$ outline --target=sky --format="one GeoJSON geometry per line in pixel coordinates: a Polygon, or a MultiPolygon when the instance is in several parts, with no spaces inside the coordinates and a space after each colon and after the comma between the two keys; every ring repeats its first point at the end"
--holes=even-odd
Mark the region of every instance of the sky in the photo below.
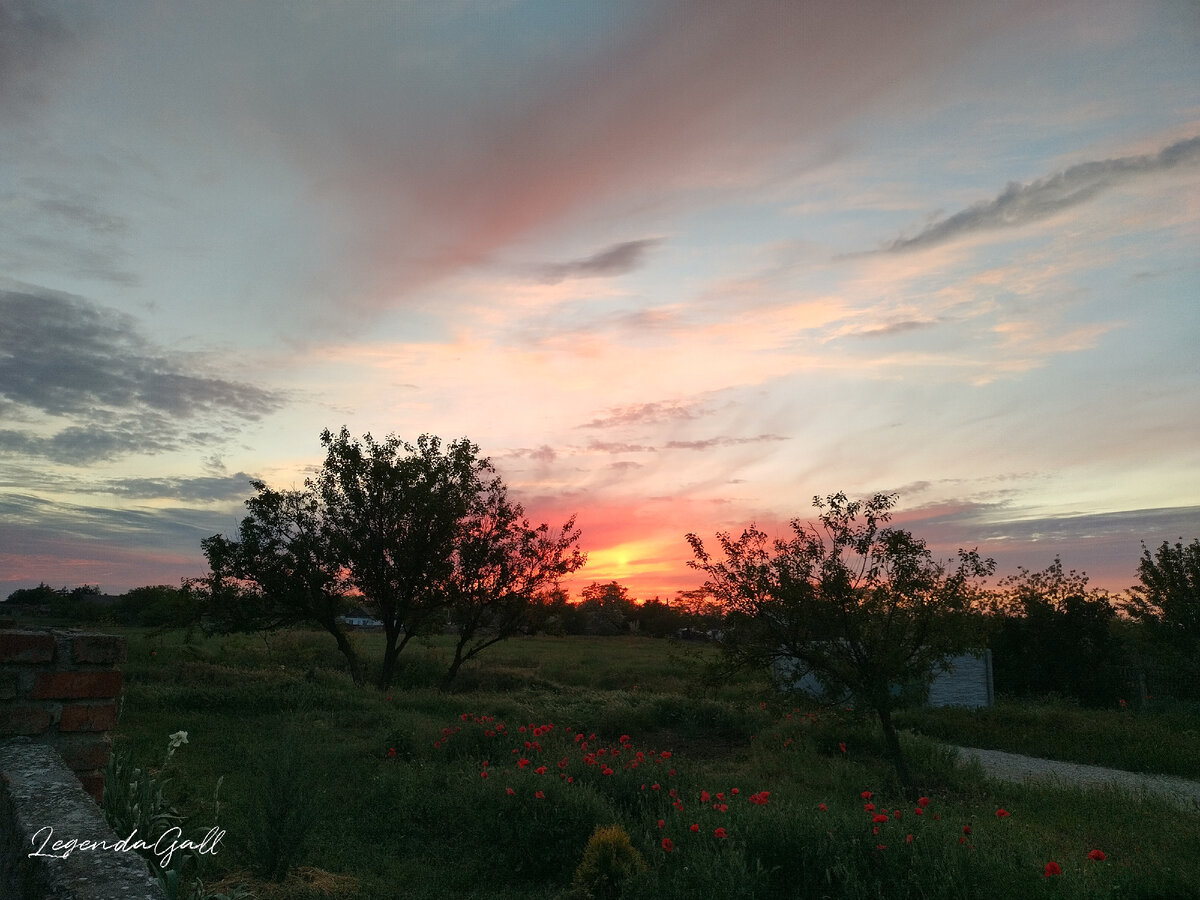
{"type": "Polygon", "coordinates": [[[944,558],[975,546],[1005,573],[1062,563],[1114,591],[1134,584],[1141,545],[1200,537],[1200,8],[1194,0],[911,0],[677,0],[485,0],[208,3],[0,0],[0,598],[20,587],[95,584],[108,593],[205,574],[201,538],[235,531],[254,480],[295,488],[322,463],[321,431],[471,439],[535,520],[556,526],[575,514],[589,560],[569,587],[618,580],[640,599],[697,587],[685,534],[738,533],[751,523],[781,538],[817,495],[899,493],[896,519],[944,558]]]}

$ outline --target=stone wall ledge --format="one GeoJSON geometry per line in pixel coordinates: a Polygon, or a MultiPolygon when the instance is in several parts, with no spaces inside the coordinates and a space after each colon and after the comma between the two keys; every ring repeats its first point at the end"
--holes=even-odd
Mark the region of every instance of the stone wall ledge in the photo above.
{"type": "Polygon", "coordinates": [[[75,850],[64,858],[31,857],[46,836],[37,834],[48,826],[53,827],[53,838],[40,852],[52,853],[53,841],[101,841],[114,848],[119,839],[104,820],[100,810],[53,748],[21,736],[0,742],[0,897],[16,900],[165,900],[165,895],[151,875],[145,862],[136,852],[111,849],[75,850]]]}

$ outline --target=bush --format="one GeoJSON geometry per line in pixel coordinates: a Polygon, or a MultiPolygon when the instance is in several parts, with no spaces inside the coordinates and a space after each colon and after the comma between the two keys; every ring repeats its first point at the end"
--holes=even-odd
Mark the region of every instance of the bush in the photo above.
{"type": "Polygon", "coordinates": [[[628,835],[622,827],[615,825],[597,827],[590,838],[584,852],[583,858],[575,873],[574,886],[577,895],[588,900],[610,900],[619,897],[624,883],[634,875],[647,869],[644,857],[633,847],[628,835]]]}

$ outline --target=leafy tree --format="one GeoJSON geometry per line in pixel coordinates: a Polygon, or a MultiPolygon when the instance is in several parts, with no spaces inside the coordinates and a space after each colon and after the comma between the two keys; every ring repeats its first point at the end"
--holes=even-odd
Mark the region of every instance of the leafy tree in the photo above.
{"type": "Polygon", "coordinates": [[[582,599],[579,605],[579,612],[583,621],[583,629],[587,634],[613,635],[628,631],[628,623],[636,618],[637,605],[635,599],[629,596],[628,588],[614,580],[606,584],[592,583],[581,592],[582,599]]]}
{"type": "Polygon", "coordinates": [[[1114,705],[1124,686],[1119,672],[1127,657],[1123,643],[1114,629],[1115,610],[1106,592],[1088,587],[1088,575],[1071,570],[1065,573],[1059,556],[1041,573],[1020,567],[1017,574],[1001,580],[995,606],[1001,615],[991,640],[997,690],[1022,695],[1067,694],[1093,707],[1114,705]]]}
{"type": "Polygon", "coordinates": [[[56,591],[45,583],[41,583],[35,588],[27,588],[14,590],[7,598],[6,602],[15,605],[41,605],[48,604],[58,598],[65,597],[68,593],[65,587],[56,591]]]}
{"type": "Polygon", "coordinates": [[[1152,554],[1144,543],[1138,568],[1139,584],[1132,588],[1126,611],[1147,629],[1151,649],[1161,657],[1164,664],[1176,673],[1176,687],[1191,695],[1200,696],[1200,537],[1186,546],[1181,538],[1173,545],[1166,541],[1152,554]]]}
{"type": "Polygon", "coordinates": [[[367,433],[359,443],[344,426],[336,436],[327,430],[320,437],[328,456],[312,485],[323,500],[334,557],[345,570],[348,579],[384,627],[385,643],[379,686],[390,684],[398,655],[415,634],[448,621],[459,639],[447,681],[454,677],[462,663],[520,627],[541,593],[554,585],[557,577],[582,565],[573,518],[555,534],[546,526],[530,527],[519,504],[509,503],[503,483],[489,460],[479,456],[479,447],[464,438],[443,445],[437,436],[421,435],[413,445],[391,435],[380,443],[367,433]]]}
{"type": "Polygon", "coordinates": [[[410,639],[435,620],[448,604],[443,588],[453,576],[455,540],[483,480],[492,470],[489,460],[478,458],[478,447],[465,439],[455,440],[444,448],[438,437],[422,434],[414,446],[392,435],[380,443],[367,433],[360,444],[344,426],[336,437],[327,429],[320,437],[328,455],[313,484],[324,503],[331,539],[331,548],[355,588],[384,627],[385,645],[378,686],[385,687],[391,682],[396,660],[410,639]]]}
{"type": "Polygon", "coordinates": [[[209,603],[211,615],[225,630],[269,629],[302,622],[314,622],[333,636],[356,684],[362,681],[361,667],[355,649],[338,618],[345,610],[348,585],[333,550],[321,499],[314,490],[275,491],[259,480],[251,482],[258,494],[245,502],[250,514],[241,521],[236,541],[217,534],[201,542],[216,583],[230,582],[255,589],[249,616],[237,601],[245,598],[218,592],[216,596],[235,600],[230,604],[209,603]]]}
{"type": "Polygon", "coordinates": [[[453,551],[453,566],[444,588],[451,626],[457,636],[453,657],[442,687],[449,687],[462,665],[485,649],[533,624],[542,605],[553,601],[552,592],[560,578],[581,567],[587,557],[576,547],[580,532],[574,528],[574,516],[555,533],[544,523],[533,528],[525,517],[522,506],[509,501],[503,483],[498,477],[477,485],[470,512],[460,524],[453,551]]]}
{"type": "Polygon", "coordinates": [[[976,551],[959,551],[957,564],[944,564],[934,559],[926,544],[908,531],[887,526],[896,494],[878,494],[865,501],[849,501],[844,493],[814,499],[819,525],[791,520],[792,538],[772,541],[752,524],[736,541],[727,532],[716,535],[725,559],[715,560],[694,533],[686,536],[696,558],[688,563],[708,576],[703,588],[725,608],[723,649],[733,666],[800,665],[832,689],[847,692],[877,716],[897,775],[907,790],[914,788],[891,716],[901,700],[894,688],[912,682],[928,684],[936,670],[945,668],[949,658],[975,646],[977,618],[972,607],[974,581],[994,571],[994,561],[981,559],[976,551]]]}

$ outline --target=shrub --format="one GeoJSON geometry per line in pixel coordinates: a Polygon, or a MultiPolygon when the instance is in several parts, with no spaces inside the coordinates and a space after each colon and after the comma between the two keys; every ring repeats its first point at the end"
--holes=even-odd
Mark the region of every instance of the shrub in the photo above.
{"type": "Polygon", "coordinates": [[[645,860],[633,846],[628,835],[622,827],[615,825],[597,827],[588,841],[582,860],[575,873],[574,885],[577,895],[588,900],[607,900],[620,896],[622,885],[632,876],[647,869],[645,860]]]}

